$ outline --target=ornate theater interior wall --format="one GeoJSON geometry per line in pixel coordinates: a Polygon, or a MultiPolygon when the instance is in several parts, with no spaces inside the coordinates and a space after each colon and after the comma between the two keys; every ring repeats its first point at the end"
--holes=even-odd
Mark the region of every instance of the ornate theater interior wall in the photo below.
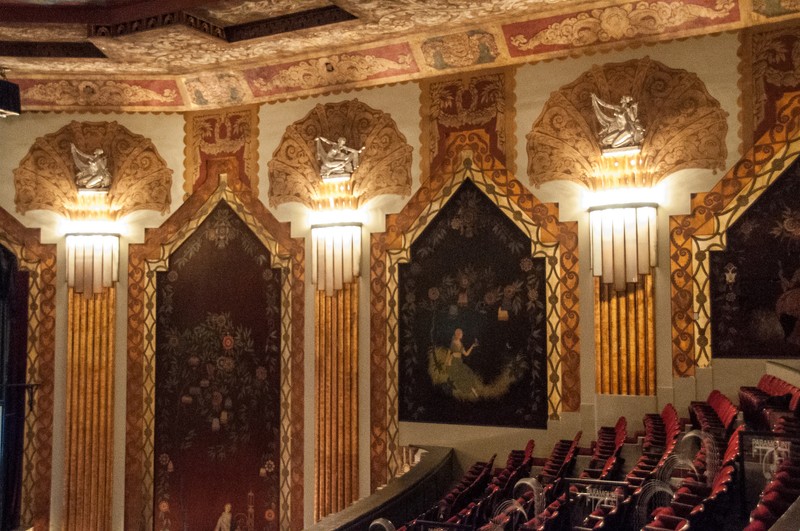
{"type": "MultiPolygon", "coordinates": [[[[671,349],[668,225],[669,215],[688,213],[691,193],[709,190],[723,175],[707,170],[683,170],[663,180],[664,199],[658,214],[659,249],[656,286],[657,397],[627,397],[595,394],[593,338],[592,286],[589,265],[588,216],[582,202],[582,186],[558,180],[534,189],[524,171],[527,166],[526,138],[550,94],[597,64],[623,61],[648,56],[673,68],[681,68],[697,74],[728,115],[727,168],[740,158],[739,66],[737,34],[722,34],[601,54],[521,66],[516,71],[516,176],[541,201],[559,203],[561,220],[578,221],[580,245],[581,311],[581,412],[563,414],[561,421],[551,421],[548,431],[526,429],[435,425],[403,422],[400,426],[400,444],[430,444],[456,447],[462,463],[482,459],[495,452],[502,457],[511,449],[523,447],[527,438],[537,438],[537,455],[542,455],[555,439],[573,436],[581,428],[587,441],[598,425],[611,423],[623,411],[634,424],[641,414],[673,401],[680,412],[691,399],[704,398],[711,388],[718,388],[735,398],[738,385],[753,384],[765,368],[765,360],[714,360],[711,368],[699,370],[694,378],[673,378],[671,349]]],[[[0,122],[0,142],[4,150],[0,162],[0,205],[28,227],[42,228],[42,242],[58,243],[58,284],[55,441],[64,433],[66,305],[64,242],[55,214],[39,211],[18,215],[14,202],[13,172],[37,137],[56,131],[70,121],[117,121],[134,132],[150,138],[173,172],[171,213],[183,199],[184,117],[179,114],[27,114],[0,122]]],[[[307,114],[317,104],[356,98],[391,115],[413,149],[412,194],[425,176],[420,167],[420,84],[409,83],[264,105],[259,109],[259,199],[282,221],[291,223],[292,237],[306,237],[306,256],[310,256],[309,222],[306,209],[294,203],[269,208],[267,165],[286,128],[307,114]]],[[[369,276],[360,278],[359,445],[360,492],[369,492],[369,393],[369,276]]],[[[308,523],[313,513],[314,401],[313,316],[306,315],[305,348],[305,515],[308,523]]],[[[124,456],[125,410],[125,318],[117,318],[115,421],[114,455],[124,456]]],[[[386,196],[369,201],[364,234],[384,231],[385,214],[400,212],[408,197],[386,196]]],[[[121,264],[127,263],[127,244],[143,242],[143,228],[159,226],[167,216],[148,211],[131,214],[121,245],[121,264]]],[[[121,458],[114,466],[114,529],[122,529],[124,472],[121,458]]],[[[54,445],[52,500],[62,500],[63,447],[54,445]]],[[[314,307],[313,286],[308,280],[306,295],[307,315],[314,307]]],[[[61,520],[61,505],[53,501],[51,520],[56,527],[61,520]]],[[[117,316],[126,315],[125,296],[117,299],[117,316]]],[[[364,270],[369,252],[369,237],[363,239],[364,270]]],[[[125,293],[126,277],[120,275],[120,293],[125,293]]]]}

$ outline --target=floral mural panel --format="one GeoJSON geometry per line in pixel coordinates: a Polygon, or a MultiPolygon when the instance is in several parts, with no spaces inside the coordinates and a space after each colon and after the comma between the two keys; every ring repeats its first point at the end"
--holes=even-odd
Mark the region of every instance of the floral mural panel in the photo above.
{"type": "Polygon", "coordinates": [[[545,311],[545,259],[531,258],[531,241],[471,181],[466,180],[411,246],[409,263],[400,264],[399,277],[400,331],[400,421],[545,428],[547,415],[545,349],[546,332],[545,311]]]}
{"type": "Polygon", "coordinates": [[[157,531],[175,531],[187,529],[278,530],[279,493],[280,369],[280,269],[272,269],[270,253],[226,203],[222,201],[198,228],[170,257],[169,270],[157,273],[156,400],[154,522],[157,531]]]}
{"type": "Polygon", "coordinates": [[[727,247],[725,251],[712,251],[710,257],[712,349],[714,357],[738,357],[775,358],[800,356],[800,165],[796,162],[769,187],[727,231],[727,247]]]}

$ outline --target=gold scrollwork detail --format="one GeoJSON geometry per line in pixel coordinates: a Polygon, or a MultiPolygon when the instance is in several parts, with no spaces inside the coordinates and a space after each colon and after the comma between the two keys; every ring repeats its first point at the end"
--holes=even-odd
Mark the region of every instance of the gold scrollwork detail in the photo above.
{"type": "Polygon", "coordinates": [[[113,80],[60,80],[36,84],[23,90],[22,96],[24,100],[31,100],[60,105],[97,106],[116,106],[146,104],[151,102],[170,103],[177,105],[181,103],[177,90],[168,88],[158,91],[149,89],[142,86],[113,80]]]}
{"type": "Polygon", "coordinates": [[[279,71],[267,79],[258,79],[253,83],[258,92],[265,93],[270,93],[282,90],[298,90],[309,89],[366,80],[380,74],[391,71],[405,72],[418,70],[411,54],[401,54],[395,60],[373,55],[349,54],[339,54],[299,62],[279,71]]]}
{"type": "Polygon", "coordinates": [[[143,136],[135,134],[115,122],[77,122],[73,121],[56,132],[38,138],[13,173],[16,193],[15,202],[18,211],[23,214],[30,210],[41,209],[54,211],[67,217],[71,216],[70,207],[78,204],[78,190],[75,183],[75,170],[70,149],[71,143],[84,152],[92,152],[96,149],[101,149],[108,155],[108,163],[113,179],[107,198],[109,209],[119,217],[136,210],[147,209],[165,213],[169,209],[172,170],[168,168],[151,141],[143,136]]]}
{"type": "Polygon", "coordinates": [[[730,16],[737,4],[731,0],[718,0],[713,7],[681,2],[637,2],[586,11],[553,24],[529,37],[520,34],[510,37],[511,44],[519,50],[529,51],[544,46],[584,46],[658,34],[701,19],[713,20],[730,16]]]}
{"type": "Polygon", "coordinates": [[[411,157],[412,149],[389,114],[373,109],[356,99],[317,106],[302,119],[288,127],[268,166],[270,185],[269,189],[270,205],[275,206],[287,202],[300,202],[312,208],[322,183],[315,155],[314,141],[316,137],[336,138],[343,137],[347,140],[347,145],[364,147],[359,168],[352,174],[353,193],[359,205],[378,195],[385,194],[409,195],[411,188],[411,157]]]}
{"type": "Polygon", "coordinates": [[[578,182],[592,189],[600,187],[601,149],[596,137],[599,125],[592,109],[591,94],[595,93],[604,101],[619,101],[623,95],[630,95],[639,104],[640,116],[646,132],[642,145],[642,158],[651,185],[668,175],[684,168],[724,169],[727,156],[726,138],[727,130],[727,114],[708,92],[703,82],[694,73],[670,68],[646,57],[621,63],[608,63],[585,72],[576,80],[553,93],[527,136],[528,174],[532,184],[537,185],[553,180],[569,180],[578,182]]]}

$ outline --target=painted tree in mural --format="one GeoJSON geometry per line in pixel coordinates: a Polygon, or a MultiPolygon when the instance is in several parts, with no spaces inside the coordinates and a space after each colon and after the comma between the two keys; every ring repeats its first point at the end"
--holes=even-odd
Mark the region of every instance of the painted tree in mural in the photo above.
{"type": "Polygon", "coordinates": [[[269,252],[226,204],[221,203],[171,257],[168,271],[158,274],[156,378],[155,493],[154,506],[156,530],[210,529],[273,530],[278,528],[280,393],[280,271],[270,268],[269,252]]]}
{"type": "Polygon", "coordinates": [[[539,427],[546,427],[545,337],[546,333],[544,296],[545,278],[544,260],[531,258],[531,242],[472,182],[467,180],[412,245],[410,262],[400,266],[400,420],[408,421],[539,427]]]}

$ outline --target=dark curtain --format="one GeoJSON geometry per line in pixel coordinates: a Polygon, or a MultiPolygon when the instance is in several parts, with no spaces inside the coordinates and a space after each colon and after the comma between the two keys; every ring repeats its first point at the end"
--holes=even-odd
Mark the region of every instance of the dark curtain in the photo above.
{"type": "Polygon", "coordinates": [[[27,316],[27,273],[18,271],[16,260],[10,252],[0,246],[0,381],[2,385],[3,422],[0,437],[2,444],[2,458],[0,462],[0,484],[2,495],[2,506],[0,506],[0,528],[4,531],[16,528],[20,523],[20,514],[22,477],[23,437],[26,397],[25,387],[27,316]]]}

